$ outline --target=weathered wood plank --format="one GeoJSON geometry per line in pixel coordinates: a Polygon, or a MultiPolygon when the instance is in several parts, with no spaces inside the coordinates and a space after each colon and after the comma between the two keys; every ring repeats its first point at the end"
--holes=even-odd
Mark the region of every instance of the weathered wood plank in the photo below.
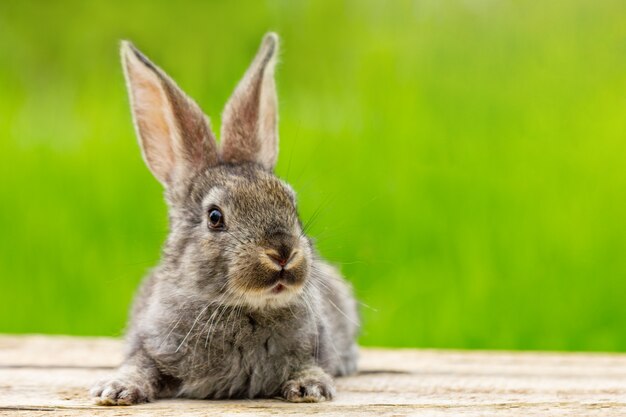
{"type": "Polygon", "coordinates": [[[297,415],[322,413],[327,415],[356,416],[374,415],[381,416],[416,415],[425,416],[512,416],[561,416],[626,415],[626,355],[611,354],[531,353],[460,351],[363,349],[359,375],[338,380],[338,396],[333,402],[320,404],[291,404],[278,400],[222,401],[166,400],[133,407],[107,408],[93,405],[87,394],[87,389],[94,381],[111,373],[121,359],[121,342],[115,339],[36,336],[0,336],[0,414],[20,416],[82,415],[132,416],[157,415],[161,416],[262,415],[297,415]]]}

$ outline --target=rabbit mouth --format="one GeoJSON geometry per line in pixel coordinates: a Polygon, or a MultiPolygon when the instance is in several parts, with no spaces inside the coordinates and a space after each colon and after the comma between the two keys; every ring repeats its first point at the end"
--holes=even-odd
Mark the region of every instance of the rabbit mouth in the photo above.
{"type": "Polygon", "coordinates": [[[299,297],[303,289],[306,279],[304,271],[271,271],[273,272],[266,271],[255,276],[256,280],[248,280],[244,286],[240,289],[244,302],[249,306],[256,309],[278,308],[283,307],[292,303],[299,297]]]}
{"type": "Polygon", "coordinates": [[[264,285],[261,289],[262,293],[268,294],[272,296],[277,296],[285,292],[293,292],[300,288],[301,279],[295,275],[287,271],[281,271],[276,273],[275,273],[271,280],[264,285]]]}
{"type": "Polygon", "coordinates": [[[246,291],[242,294],[244,303],[254,309],[260,310],[278,308],[284,307],[294,302],[298,297],[301,292],[302,286],[297,284],[293,284],[291,285],[283,281],[278,281],[273,284],[264,288],[250,289],[246,291]]]}
{"type": "Polygon", "coordinates": [[[286,290],[286,286],[280,282],[276,284],[270,289],[270,291],[271,293],[277,295],[281,293],[285,290],[286,290]]]}

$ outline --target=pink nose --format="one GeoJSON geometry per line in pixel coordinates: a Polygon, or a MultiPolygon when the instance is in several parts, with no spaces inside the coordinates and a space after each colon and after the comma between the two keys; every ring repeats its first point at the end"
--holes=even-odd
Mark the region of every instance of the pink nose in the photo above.
{"type": "Polygon", "coordinates": [[[284,267],[287,263],[289,259],[289,257],[284,257],[280,255],[272,253],[267,255],[275,262],[275,263],[281,267],[284,267]]]}

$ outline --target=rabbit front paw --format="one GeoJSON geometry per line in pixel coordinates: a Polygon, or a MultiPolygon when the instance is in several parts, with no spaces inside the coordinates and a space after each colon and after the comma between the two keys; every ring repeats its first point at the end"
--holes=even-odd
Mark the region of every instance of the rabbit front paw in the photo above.
{"type": "Polygon", "coordinates": [[[282,394],[285,399],[290,402],[320,402],[330,400],[334,397],[335,389],[334,384],[331,377],[320,369],[304,371],[299,373],[289,380],[283,385],[282,394]]]}
{"type": "Polygon", "coordinates": [[[146,387],[131,380],[114,379],[107,381],[102,381],[98,383],[91,389],[90,393],[95,400],[96,404],[108,406],[125,405],[132,405],[147,402],[151,399],[146,387]]]}

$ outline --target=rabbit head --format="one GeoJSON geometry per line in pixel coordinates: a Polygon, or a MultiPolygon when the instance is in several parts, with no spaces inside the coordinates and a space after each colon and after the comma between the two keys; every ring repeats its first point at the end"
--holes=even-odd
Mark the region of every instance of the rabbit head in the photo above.
{"type": "Polygon", "coordinates": [[[226,105],[222,117],[221,139],[218,145],[207,118],[197,104],[191,99],[159,68],[152,63],[129,42],[122,43],[122,58],[136,131],[144,160],[155,177],[163,184],[169,208],[170,230],[160,267],[164,275],[183,290],[227,304],[261,308],[282,307],[294,301],[305,289],[313,262],[313,249],[309,240],[304,234],[297,214],[295,194],[291,187],[273,174],[278,152],[277,105],[274,73],[279,37],[271,33],[266,35],[255,58],[226,105]]]}

